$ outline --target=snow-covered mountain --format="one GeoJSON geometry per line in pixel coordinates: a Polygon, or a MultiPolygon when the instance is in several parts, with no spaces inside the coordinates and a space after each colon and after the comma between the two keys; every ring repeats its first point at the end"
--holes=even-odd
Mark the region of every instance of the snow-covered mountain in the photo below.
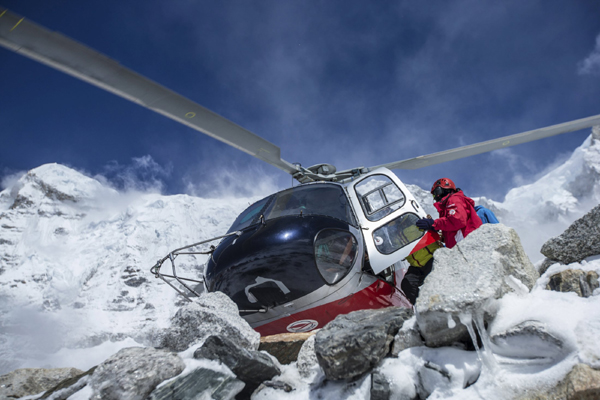
{"type": "Polygon", "coordinates": [[[534,262],[541,260],[543,256],[539,252],[545,241],[562,233],[571,223],[585,214],[600,202],[600,125],[592,128],[592,134],[577,148],[566,162],[543,176],[533,183],[510,190],[506,196],[504,202],[497,202],[483,197],[476,199],[477,202],[493,210],[504,224],[512,227],[517,231],[530,258],[534,262]]]}
{"type": "MultiPolygon", "coordinates": [[[[0,375],[20,367],[74,367],[85,369],[97,364],[122,347],[146,343],[156,330],[165,327],[182,300],[168,285],[150,275],[149,270],[156,260],[177,247],[224,234],[235,218],[253,199],[205,199],[184,195],[164,196],[157,193],[119,192],[94,179],[61,165],[47,164],[30,171],[0,193],[0,375]]],[[[561,233],[572,222],[600,202],[600,129],[595,127],[591,136],[575,151],[569,160],[534,183],[511,190],[502,203],[480,197],[476,201],[494,210],[502,222],[517,230],[532,261],[541,260],[539,249],[546,240],[561,233]]],[[[431,194],[411,184],[410,189],[429,213],[436,217],[431,205],[431,194]]],[[[187,276],[199,275],[204,259],[199,257],[180,264],[187,276]]]]}
{"type": "MultiPolygon", "coordinates": [[[[485,197],[472,197],[476,203],[491,209],[502,223],[515,229],[518,233],[525,249],[532,262],[540,261],[543,257],[540,252],[541,247],[548,239],[559,235],[572,223],[600,203],[600,126],[596,126],[582,144],[577,148],[566,162],[541,177],[533,183],[511,189],[502,202],[492,200],[485,197]]],[[[433,206],[430,192],[413,185],[407,185],[411,191],[429,214],[435,218],[439,215],[433,206]]]]}
{"type": "MultiPolygon", "coordinates": [[[[49,362],[46,356],[66,346],[86,348],[102,344],[109,346],[128,337],[141,342],[157,328],[164,326],[176,308],[176,292],[150,274],[150,266],[173,249],[223,234],[235,218],[248,204],[249,199],[203,199],[186,195],[166,196],[150,193],[120,193],[78,172],[58,164],[47,164],[28,172],[13,185],[0,193],[0,375],[22,365],[42,366],[49,362]]],[[[197,275],[204,260],[189,258],[180,265],[190,277],[197,275]]],[[[82,351],[80,369],[98,361],[90,352],[82,351]]]]}

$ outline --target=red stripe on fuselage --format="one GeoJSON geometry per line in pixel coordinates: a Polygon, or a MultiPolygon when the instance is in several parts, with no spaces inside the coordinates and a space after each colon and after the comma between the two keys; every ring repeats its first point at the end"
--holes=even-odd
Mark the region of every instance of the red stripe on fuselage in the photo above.
{"type": "Polygon", "coordinates": [[[347,297],[300,312],[254,328],[257,331],[263,336],[278,334],[283,333],[288,333],[287,327],[296,321],[311,320],[317,321],[319,324],[312,329],[321,328],[340,314],[346,314],[356,310],[369,309],[377,309],[392,306],[412,307],[411,303],[393,286],[386,282],[379,280],[366,288],[347,297]]]}

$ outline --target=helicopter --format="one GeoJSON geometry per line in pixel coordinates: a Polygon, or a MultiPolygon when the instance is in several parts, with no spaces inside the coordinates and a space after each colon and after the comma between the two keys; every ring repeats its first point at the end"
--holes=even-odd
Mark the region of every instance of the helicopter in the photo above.
{"type": "Polygon", "coordinates": [[[409,159],[368,167],[359,167],[338,171],[334,165],[323,163],[308,167],[283,160],[278,146],[188,99],[130,70],[104,55],[63,35],[51,31],[5,9],[0,9],[0,45],[4,47],[131,101],[232,146],[289,174],[301,184],[267,196],[251,205],[239,215],[225,234],[173,250],[154,265],[150,271],[189,300],[199,295],[198,284],[209,292],[222,291],[236,303],[243,318],[263,336],[287,332],[306,332],[322,327],[338,315],[361,309],[373,309],[391,306],[413,307],[399,288],[404,273],[405,259],[428,235],[415,227],[416,220],[426,217],[426,213],[409,189],[391,170],[422,168],[589,127],[600,124],[600,115],[594,116],[409,159]],[[175,259],[181,255],[207,255],[203,279],[190,279],[178,275],[175,259]],[[171,264],[171,274],[161,269],[168,260],[171,264]]]}

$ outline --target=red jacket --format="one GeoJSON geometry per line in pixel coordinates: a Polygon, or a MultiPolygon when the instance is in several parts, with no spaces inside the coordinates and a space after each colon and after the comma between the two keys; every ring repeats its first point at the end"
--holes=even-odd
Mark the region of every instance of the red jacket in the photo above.
{"type": "Polygon", "coordinates": [[[466,196],[460,191],[450,194],[434,205],[438,211],[440,218],[436,219],[433,225],[434,229],[442,231],[446,246],[450,248],[454,247],[457,243],[477,228],[483,224],[474,209],[474,201],[466,196]]]}

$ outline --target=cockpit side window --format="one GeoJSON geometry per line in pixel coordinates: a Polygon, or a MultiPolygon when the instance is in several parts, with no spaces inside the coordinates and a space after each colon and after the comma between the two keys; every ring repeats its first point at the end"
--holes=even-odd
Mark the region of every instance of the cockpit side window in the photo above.
{"type": "Polygon", "coordinates": [[[269,204],[273,197],[274,196],[270,196],[266,198],[256,202],[250,206],[243,212],[236,219],[227,233],[238,231],[256,223],[259,221],[260,216],[264,214],[264,211],[269,204]]]}
{"type": "Polygon", "coordinates": [[[353,214],[346,194],[341,186],[333,184],[318,184],[299,186],[277,193],[265,213],[265,217],[267,220],[290,215],[300,216],[313,215],[323,215],[331,217],[347,222],[352,225],[356,226],[356,222],[353,214]]]}
{"type": "Polygon", "coordinates": [[[371,221],[377,221],[403,206],[406,200],[405,196],[395,183],[388,177],[384,175],[372,175],[355,185],[355,189],[366,217],[371,221]]]}

